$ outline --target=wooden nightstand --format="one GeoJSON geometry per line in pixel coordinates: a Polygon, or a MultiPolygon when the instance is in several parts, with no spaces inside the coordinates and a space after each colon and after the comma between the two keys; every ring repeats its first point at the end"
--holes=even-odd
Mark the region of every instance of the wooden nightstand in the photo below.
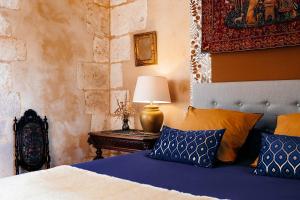
{"type": "Polygon", "coordinates": [[[99,159],[103,158],[102,153],[102,149],[114,150],[124,152],[134,152],[142,150],[152,149],[156,141],[159,137],[161,133],[146,133],[142,131],[138,130],[123,131],[121,130],[108,131],[90,132],[89,134],[88,143],[93,146],[97,150],[95,159],[99,159]]]}

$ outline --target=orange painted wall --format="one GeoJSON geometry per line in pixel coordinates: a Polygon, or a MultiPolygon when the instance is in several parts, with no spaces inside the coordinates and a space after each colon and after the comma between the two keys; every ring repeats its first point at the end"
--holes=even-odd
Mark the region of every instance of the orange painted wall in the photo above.
{"type": "Polygon", "coordinates": [[[215,82],[245,81],[272,80],[279,80],[300,79],[300,46],[296,47],[278,48],[274,49],[240,52],[215,54],[212,55],[212,81],[215,82]]]}

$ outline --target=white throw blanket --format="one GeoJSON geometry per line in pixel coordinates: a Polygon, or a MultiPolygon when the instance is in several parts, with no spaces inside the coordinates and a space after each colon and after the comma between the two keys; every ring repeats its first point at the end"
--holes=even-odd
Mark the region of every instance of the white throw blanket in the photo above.
{"type": "Polygon", "coordinates": [[[164,189],[117,178],[99,174],[69,166],[60,166],[47,170],[43,170],[11,177],[0,179],[0,199],[3,200],[104,200],[121,200],[175,200],[179,199],[192,200],[212,200],[213,198],[202,196],[194,196],[190,194],[182,193],[176,191],[164,189]]]}

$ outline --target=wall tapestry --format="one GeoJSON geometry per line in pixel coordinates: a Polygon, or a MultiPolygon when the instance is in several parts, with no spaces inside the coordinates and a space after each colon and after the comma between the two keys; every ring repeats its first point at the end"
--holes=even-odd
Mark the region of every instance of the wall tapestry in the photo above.
{"type": "Polygon", "coordinates": [[[255,49],[262,49],[279,47],[300,45],[300,0],[202,0],[202,14],[203,18],[202,31],[202,50],[213,53],[240,51],[255,49]]]}
{"type": "Polygon", "coordinates": [[[192,77],[191,81],[195,81],[201,83],[210,83],[211,81],[211,58],[209,53],[202,52],[201,48],[202,44],[202,22],[201,11],[202,9],[201,4],[201,0],[190,0],[190,11],[191,21],[190,25],[191,43],[191,69],[192,77]]]}

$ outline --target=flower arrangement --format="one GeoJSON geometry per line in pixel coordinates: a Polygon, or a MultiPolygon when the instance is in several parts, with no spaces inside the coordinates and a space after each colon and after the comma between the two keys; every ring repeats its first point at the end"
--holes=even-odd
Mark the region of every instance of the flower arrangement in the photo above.
{"type": "Polygon", "coordinates": [[[133,115],[134,113],[134,109],[131,104],[128,98],[127,93],[126,93],[123,101],[120,101],[117,97],[116,99],[118,108],[114,111],[114,115],[123,120],[123,123],[122,130],[125,131],[130,129],[128,124],[129,120],[129,117],[133,115]]]}

